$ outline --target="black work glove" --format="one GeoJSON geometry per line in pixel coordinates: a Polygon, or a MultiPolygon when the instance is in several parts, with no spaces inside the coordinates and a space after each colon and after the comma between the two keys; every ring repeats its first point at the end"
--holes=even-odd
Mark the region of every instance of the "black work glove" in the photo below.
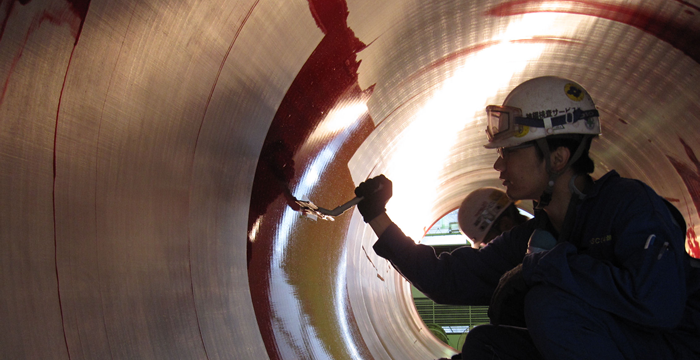
{"type": "Polygon", "coordinates": [[[491,299],[488,315],[493,325],[504,325],[526,327],[524,315],[524,300],[529,287],[526,283],[522,273],[522,264],[519,265],[507,272],[500,278],[499,283],[491,299]]]}
{"type": "Polygon", "coordinates": [[[355,190],[355,196],[364,198],[358,203],[357,207],[362,216],[364,221],[368,223],[375,218],[386,211],[385,207],[387,202],[392,196],[392,182],[383,175],[379,175],[379,176],[369,179],[359,185],[355,190]]]}

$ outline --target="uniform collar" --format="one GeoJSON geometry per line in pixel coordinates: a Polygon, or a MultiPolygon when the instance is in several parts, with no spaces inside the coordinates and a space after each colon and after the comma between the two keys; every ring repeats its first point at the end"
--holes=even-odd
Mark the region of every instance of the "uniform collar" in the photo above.
{"type": "Polygon", "coordinates": [[[599,179],[595,180],[593,186],[590,190],[586,195],[586,200],[597,196],[601,188],[603,188],[605,184],[615,179],[620,178],[620,176],[615,170],[611,170],[599,179]]]}

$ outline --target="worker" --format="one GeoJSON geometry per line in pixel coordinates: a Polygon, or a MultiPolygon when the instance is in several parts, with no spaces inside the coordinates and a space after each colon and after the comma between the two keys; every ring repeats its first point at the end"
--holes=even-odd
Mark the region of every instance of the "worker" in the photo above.
{"type": "Polygon", "coordinates": [[[499,155],[494,164],[510,200],[536,200],[535,217],[498,236],[482,249],[465,247],[437,256],[432,248],[418,244],[404,235],[385,213],[385,205],[392,195],[391,181],[382,175],[368,180],[358,186],[354,192],[364,198],[358,205],[360,213],[378,236],[373,251],[386,259],[417,288],[439,304],[488,305],[491,323],[475,327],[468,334],[462,349],[463,358],[475,359],[700,359],[700,270],[684,249],[685,223],[678,211],[642,181],[624,178],[613,170],[596,180],[590,178],[595,166],[589,155],[591,140],[600,134],[599,115],[589,94],[578,83],[561,78],[548,76],[528,80],[511,91],[501,106],[487,106],[487,148],[497,149],[499,155]],[[513,313],[512,304],[522,304],[524,327],[504,326],[503,314],[513,313]],[[510,301],[521,297],[523,301],[510,301]]]}
{"type": "Polygon", "coordinates": [[[483,247],[492,239],[515,226],[525,222],[528,218],[521,214],[513,201],[509,199],[503,190],[493,187],[484,187],[473,191],[463,200],[458,210],[458,223],[461,232],[468,237],[471,243],[472,247],[477,249],[483,247]]]}

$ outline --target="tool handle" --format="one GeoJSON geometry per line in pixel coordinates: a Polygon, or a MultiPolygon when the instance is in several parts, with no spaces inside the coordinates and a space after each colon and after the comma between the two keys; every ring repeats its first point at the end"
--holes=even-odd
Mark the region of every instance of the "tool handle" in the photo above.
{"type": "Polygon", "coordinates": [[[364,197],[355,197],[349,201],[331,210],[320,208],[319,207],[318,211],[325,215],[329,215],[334,217],[338,216],[342,214],[346,211],[360,202],[363,198],[364,197]]]}
{"type": "MultiPolygon", "coordinates": [[[[322,214],[331,216],[336,217],[342,214],[352,207],[358,204],[365,197],[355,197],[347,202],[331,210],[326,209],[318,207],[317,211],[322,214]]],[[[376,192],[382,189],[384,187],[380,184],[378,188],[374,191],[376,192]]]]}

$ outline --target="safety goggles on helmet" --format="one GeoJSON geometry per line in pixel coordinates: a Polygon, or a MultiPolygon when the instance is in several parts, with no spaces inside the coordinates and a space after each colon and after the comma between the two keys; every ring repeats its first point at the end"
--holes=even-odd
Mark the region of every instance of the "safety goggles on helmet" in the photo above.
{"type": "Polygon", "coordinates": [[[487,115],[487,133],[489,142],[511,137],[519,137],[523,132],[525,126],[537,128],[541,128],[550,129],[555,127],[573,123],[580,120],[584,120],[599,116],[598,111],[594,109],[590,110],[573,109],[562,114],[563,115],[537,118],[522,117],[522,111],[518,108],[507,106],[488,105],[486,109],[487,115]]]}
{"type": "Polygon", "coordinates": [[[520,131],[520,128],[515,121],[515,118],[522,116],[521,110],[517,108],[506,106],[490,105],[486,107],[487,117],[487,133],[489,142],[503,138],[514,136],[520,131]]]}

